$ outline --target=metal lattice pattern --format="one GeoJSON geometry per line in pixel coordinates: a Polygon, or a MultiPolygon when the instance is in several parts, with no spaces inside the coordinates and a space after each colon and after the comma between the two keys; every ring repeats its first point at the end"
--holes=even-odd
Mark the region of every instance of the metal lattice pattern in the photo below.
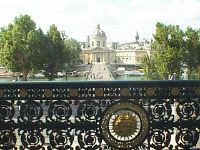
{"type": "Polygon", "coordinates": [[[0,149],[57,149],[69,149],[79,150],[83,149],[90,150],[101,150],[132,149],[136,150],[141,149],[189,149],[200,148],[199,144],[200,120],[200,81],[107,81],[105,82],[46,82],[38,83],[34,82],[10,83],[0,83],[0,149]]]}

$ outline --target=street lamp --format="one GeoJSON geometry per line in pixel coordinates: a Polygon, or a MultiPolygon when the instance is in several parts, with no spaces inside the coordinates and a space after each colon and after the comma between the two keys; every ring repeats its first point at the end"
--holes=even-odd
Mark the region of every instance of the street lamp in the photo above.
{"type": "Polygon", "coordinates": [[[173,73],[172,80],[176,80],[176,73],[173,73]]]}
{"type": "Polygon", "coordinates": [[[67,72],[68,66],[67,62],[65,65],[65,77],[67,82],[67,76],[68,70],[67,72]]]}

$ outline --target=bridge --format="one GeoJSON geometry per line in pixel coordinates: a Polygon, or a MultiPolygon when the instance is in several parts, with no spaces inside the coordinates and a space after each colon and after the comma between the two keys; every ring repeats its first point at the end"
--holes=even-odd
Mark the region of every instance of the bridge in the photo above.
{"type": "Polygon", "coordinates": [[[0,149],[16,149],[23,150],[29,149],[34,150],[38,149],[79,150],[120,150],[125,149],[132,150],[160,149],[158,150],[175,149],[193,149],[200,148],[199,144],[200,116],[200,81],[86,81],[84,82],[32,82],[0,83],[0,149]]]}
{"type": "Polygon", "coordinates": [[[91,81],[96,80],[105,80],[103,81],[108,80],[114,80],[114,78],[112,74],[107,65],[108,64],[102,63],[94,63],[91,67],[91,68],[87,77],[86,80],[93,80],[91,81]]]}

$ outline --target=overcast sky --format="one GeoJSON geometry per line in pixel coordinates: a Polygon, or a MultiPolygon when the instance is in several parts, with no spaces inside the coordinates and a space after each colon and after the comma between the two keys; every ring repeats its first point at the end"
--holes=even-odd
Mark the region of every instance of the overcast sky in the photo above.
{"type": "Polygon", "coordinates": [[[200,28],[200,0],[2,0],[0,4],[0,27],[6,26],[10,23],[12,23],[15,17],[21,14],[28,14],[36,22],[37,26],[41,28],[46,32],[51,24],[55,24],[58,28],[58,30],[64,30],[67,35],[79,41],[85,41],[87,36],[93,32],[98,23],[101,27],[106,33],[108,41],[129,42],[134,40],[136,32],[138,32],[141,38],[152,38],[152,34],[155,33],[155,25],[158,21],[167,24],[181,25],[180,26],[183,30],[188,26],[195,28],[200,28]]]}

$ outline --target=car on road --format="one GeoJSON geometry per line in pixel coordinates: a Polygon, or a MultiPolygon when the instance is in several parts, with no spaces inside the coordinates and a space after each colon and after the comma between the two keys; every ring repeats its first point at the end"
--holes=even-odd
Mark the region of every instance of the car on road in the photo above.
{"type": "Polygon", "coordinates": [[[40,72],[35,74],[34,73],[34,77],[39,78],[45,77],[46,76],[42,73],[40,72]]]}
{"type": "Polygon", "coordinates": [[[60,77],[66,76],[65,75],[65,73],[63,72],[57,72],[57,76],[60,77]]]}

